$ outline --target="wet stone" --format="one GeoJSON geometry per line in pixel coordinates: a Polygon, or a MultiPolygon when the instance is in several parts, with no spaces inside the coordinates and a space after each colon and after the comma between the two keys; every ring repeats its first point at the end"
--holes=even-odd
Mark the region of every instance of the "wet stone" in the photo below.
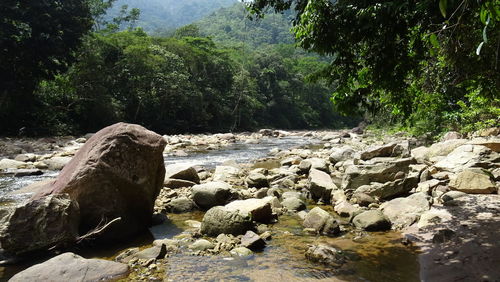
{"type": "Polygon", "coordinates": [[[266,245],[265,241],[258,235],[252,231],[247,231],[243,236],[241,240],[241,244],[242,246],[252,250],[258,250],[263,249],[266,245]]]}
{"type": "Polygon", "coordinates": [[[335,248],[325,245],[320,244],[320,245],[311,246],[307,251],[305,255],[307,259],[311,261],[328,265],[338,267],[342,266],[346,261],[344,256],[341,251],[335,248]]]}

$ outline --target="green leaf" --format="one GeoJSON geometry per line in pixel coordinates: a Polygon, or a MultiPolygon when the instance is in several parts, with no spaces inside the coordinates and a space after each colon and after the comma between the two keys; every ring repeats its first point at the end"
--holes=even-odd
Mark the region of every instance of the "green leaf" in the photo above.
{"type": "Polygon", "coordinates": [[[429,38],[429,39],[431,43],[434,48],[439,48],[439,42],[437,38],[436,34],[431,34],[429,38]]]}
{"type": "Polygon", "coordinates": [[[440,0],[439,5],[440,10],[442,15],[446,18],[447,2],[447,0],[440,0]]]}
{"type": "Polygon", "coordinates": [[[481,6],[480,15],[480,19],[483,24],[486,24],[486,19],[488,12],[484,5],[481,6]]]}

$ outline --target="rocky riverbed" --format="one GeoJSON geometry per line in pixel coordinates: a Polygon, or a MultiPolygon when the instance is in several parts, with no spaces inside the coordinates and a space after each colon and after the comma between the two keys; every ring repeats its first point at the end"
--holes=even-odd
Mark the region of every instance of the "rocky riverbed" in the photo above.
{"type": "MultiPolygon", "coordinates": [[[[71,273],[69,278],[91,280],[74,267],[70,271],[64,268],[78,263],[97,273],[103,268],[110,270],[97,279],[162,280],[166,281],[193,280],[292,280],[447,281],[451,280],[496,281],[500,275],[498,268],[500,253],[495,240],[500,220],[500,141],[497,128],[465,138],[457,133],[450,133],[434,144],[402,134],[382,135],[357,129],[350,131],[291,132],[268,130],[245,134],[187,135],[163,136],[166,169],[153,208],[154,213],[149,233],[136,236],[120,244],[92,246],[87,239],[67,248],[57,247],[59,251],[73,251],[86,258],[99,257],[101,260],[87,260],[67,253],[48,260],[57,254],[44,252],[39,260],[30,260],[4,267],[3,280],[35,263],[47,261],[37,268],[31,268],[17,274],[12,281],[28,280],[43,269],[47,279],[56,278],[58,272],[71,273]]],[[[5,156],[0,162],[3,206],[6,210],[22,204],[40,184],[18,190],[23,184],[55,176],[87,141],[89,137],[40,140],[0,140],[0,153],[5,156]]],[[[11,236],[7,227],[17,223],[3,213],[1,234],[11,236]]]]}

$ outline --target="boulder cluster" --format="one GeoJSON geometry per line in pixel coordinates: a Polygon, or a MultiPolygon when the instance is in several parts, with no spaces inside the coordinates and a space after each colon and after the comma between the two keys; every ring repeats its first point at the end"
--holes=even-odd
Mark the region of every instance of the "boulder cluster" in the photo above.
{"type": "MultiPolygon", "coordinates": [[[[272,236],[270,229],[283,215],[299,217],[304,234],[319,236],[341,236],[349,231],[368,232],[406,229],[410,227],[431,228],[438,223],[449,221],[453,216],[444,207],[456,205],[459,198],[477,194],[498,194],[500,186],[500,140],[497,135],[463,138],[459,133],[448,133],[441,141],[428,146],[423,141],[400,134],[382,136],[361,130],[350,131],[293,133],[267,130],[245,135],[221,134],[202,137],[160,136],[141,129],[134,134],[122,133],[111,136],[101,133],[89,139],[62,171],[55,182],[43,185],[28,203],[17,207],[2,217],[0,243],[3,250],[16,254],[70,242],[82,235],[111,222],[100,237],[116,239],[129,237],[143,228],[163,221],[172,214],[201,212],[203,218],[186,220],[189,232],[167,239],[158,239],[148,249],[130,248],[116,257],[116,261],[142,270],[143,279],[157,270],[157,262],[176,252],[186,252],[196,255],[225,254],[235,256],[248,256],[264,250],[272,236]],[[183,164],[163,165],[163,154],[182,154],[181,148],[219,148],[232,142],[258,143],[261,138],[278,137],[295,135],[322,140],[319,146],[271,150],[268,157],[249,164],[241,164],[231,161],[209,168],[183,164]],[[28,213],[37,216],[41,213],[51,215],[48,220],[37,222],[36,230],[40,233],[26,234],[26,222],[21,221],[28,213]],[[57,233],[59,237],[45,236],[43,232],[57,233]],[[42,245],[30,236],[40,238],[42,245]],[[30,241],[25,246],[17,241],[30,241]],[[58,220],[55,226],[48,221],[58,220]]],[[[322,244],[304,248],[304,255],[311,261],[337,266],[344,264],[346,259],[336,247],[322,244]]],[[[127,132],[138,127],[122,124],[106,130],[111,133],[126,127],[127,132]]],[[[16,159],[24,164],[40,159],[22,159],[19,154],[16,159]]],[[[0,164],[6,166],[11,160],[3,159],[0,164]]]]}

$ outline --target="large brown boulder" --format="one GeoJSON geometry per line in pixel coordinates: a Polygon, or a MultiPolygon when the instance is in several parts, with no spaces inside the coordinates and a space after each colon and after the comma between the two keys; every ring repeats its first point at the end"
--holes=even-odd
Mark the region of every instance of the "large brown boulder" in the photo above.
{"type": "Polygon", "coordinates": [[[53,194],[66,193],[79,204],[81,216],[80,227],[80,233],[83,234],[120,216],[120,221],[116,221],[101,235],[101,239],[120,239],[133,235],[150,225],[155,200],[163,184],[165,172],[163,153],[166,142],[161,136],[138,125],[122,123],[117,123],[101,130],[92,136],[65,167],[55,181],[44,186],[38,193],[34,195],[34,199],[38,199],[46,195],[53,194]]]}

